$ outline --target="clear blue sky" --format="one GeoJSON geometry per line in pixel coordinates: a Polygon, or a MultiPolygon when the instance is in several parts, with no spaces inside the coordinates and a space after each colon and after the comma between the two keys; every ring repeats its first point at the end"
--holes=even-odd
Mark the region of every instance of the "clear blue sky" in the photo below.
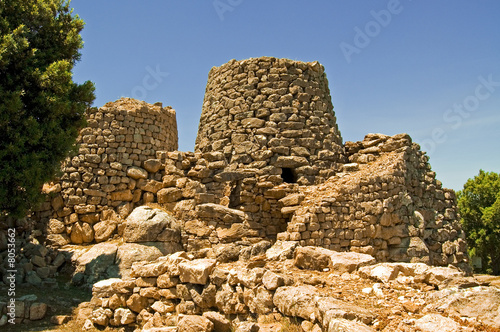
{"type": "Polygon", "coordinates": [[[159,101],[176,109],[179,134],[179,151],[193,151],[208,73],[211,67],[221,65],[231,59],[270,56],[306,61],[318,61],[325,66],[339,127],[345,142],[362,140],[366,133],[381,133],[390,135],[406,132],[428,152],[433,169],[445,187],[460,190],[467,179],[477,174],[479,170],[500,172],[500,1],[430,0],[415,1],[407,0],[356,1],[324,0],[295,1],[291,0],[200,0],[196,1],[176,0],[121,1],[72,0],[75,11],[87,24],[82,34],[85,43],[81,60],[74,69],[74,79],[78,82],[90,80],[96,83],[96,107],[124,96],[137,97],[151,103],[159,101]]]}

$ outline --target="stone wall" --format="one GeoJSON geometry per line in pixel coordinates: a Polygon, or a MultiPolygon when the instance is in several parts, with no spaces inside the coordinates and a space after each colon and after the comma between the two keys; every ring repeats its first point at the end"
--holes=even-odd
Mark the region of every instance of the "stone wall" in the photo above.
{"type": "Polygon", "coordinates": [[[156,156],[158,150],[176,150],[178,146],[177,139],[177,126],[175,112],[171,107],[164,107],[159,103],[153,105],[128,98],[123,98],[115,102],[111,102],[98,109],[93,107],[87,111],[87,126],[81,130],[77,141],[79,145],[77,154],[64,162],[60,179],[54,183],[45,185],[44,190],[51,197],[33,215],[48,231],[50,241],[58,244],[70,243],[88,243],[94,241],[96,233],[110,231],[105,225],[95,225],[102,221],[116,221],[116,213],[123,217],[127,216],[135,206],[151,201],[151,195],[159,191],[156,182],[161,183],[163,168],[156,156]]]}
{"type": "Polygon", "coordinates": [[[335,119],[323,67],[319,64],[264,57],[231,62],[210,71],[196,144],[195,152],[177,152],[177,131],[174,110],[129,99],[123,99],[88,112],[88,127],[83,129],[79,138],[79,153],[64,164],[61,180],[45,187],[51,198],[34,215],[41,221],[50,243],[56,245],[101,242],[115,236],[122,236],[124,220],[136,206],[153,203],[172,213],[182,224],[181,241],[184,249],[191,252],[211,250],[219,244],[241,241],[255,243],[263,239],[297,241],[303,245],[314,245],[336,250],[369,253],[381,261],[422,261],[437,265],[461,264],[467,260],[464,236],[459,224],[453,192],[442,188],[430,168],[427,157],[406,133],[393,136],[370,134],[362,141],[343,144],[335,119]]]}
{"type": "Polygon", "coordinates": [[[229,164],[242,168],[255,168],[260,169],[269,166],[285,169],[286,182],[296,182],[304,185],[316,183],[318,174],[325,178],[335,173],[339,163],[345,162],[341,136],[337,126],[324,67],[317,62],[310,63],[266,57],[237,61],[233,60],[210,71],[201,116],[195,150],[202,152],[223,152],[229,164]]]}
{"type": "Polygon", "coordinates": [[[373,255],[380,261],[400,261],[423,262],[435,265],[465,265],[467,258],[465,236],[458,221],[455,195],[452,190],[443,189],[440,182],[435,179],[435,173],[431,171],[427,157],[407,134],[396,135],[391,137],[379,134],[369,134],[360,142],[346,142],[346,148],[351,164],[344,165],[345,172],[338,174],[322,184],[314,187],[303,188],[300,200],[295,199],[296,205],[289,204],[290,199],[282,201],[284,208],[294,212],[286,232],[278,235],[278,239],[298,241],[302,245],[319,246],[339,251],[355,251],[373,255]]]}

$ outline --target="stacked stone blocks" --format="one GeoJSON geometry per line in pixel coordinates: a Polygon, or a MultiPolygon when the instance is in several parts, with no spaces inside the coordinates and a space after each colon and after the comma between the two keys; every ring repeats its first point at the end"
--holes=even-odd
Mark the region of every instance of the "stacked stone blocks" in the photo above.
{"type": "Polygon", "coordinates": [[[47,240],[54,245],[100,242],[123,233],[123,220],[137,205],[157,204],[174,215],[182,224],[181,241],[184,249],[191,252],[211,250],[221,244],[244,240],[252,244],[264,239],[296,240],[302,245],[313,245],[341,251],[355,251],[372,254],[380,260],[421,261],[440,265],[465,263],[467,259],[464,236],[459,224],[453,192],[442,188],[430,168],[427,157],[407,134],[391,136],[370,133],[363,141],[343,143],[336,123],[324,69],[320,64],[265,57],[227,63],[210,71],[194,153],[177,151],[177,133],[174,110],[125,98],[88,112],[88,126],[81,131],[79,153],[65,163],[60,181],[45,188],[52,196],[34,215],[46,225],[47,240]]]}

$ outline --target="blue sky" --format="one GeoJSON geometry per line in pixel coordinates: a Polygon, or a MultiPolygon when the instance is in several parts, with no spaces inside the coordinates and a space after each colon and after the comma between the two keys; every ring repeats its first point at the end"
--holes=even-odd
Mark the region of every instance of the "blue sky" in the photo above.
{"type": "Polygon", "coordinates": [[[382,0],[366,1],[315,0],[303,1],[281,0],[203,0],[195,1],[177,0],[119,1],[73,0],[71,4],[75,11],[87,23],[82,35],[85,43],[81,60],[74,69],[74,81],[95,81],[97,97],[94,106],[99,107],[122,96],[135,97],[151,103],[160,102],[176,109],[179,134],[179,151],[193,151],[208,73],[211,67],[221,65],[232,59],[269,56],[305,61],[318,61],[325,66],[338,123],[344,141],[359,141],[368,133],[396,134],[406,132],[429,154],[432,167],[445,187],[460,190],[467,179],[477,174],[479,170],[500,172],[500,1],[445,0],[441,1],[382,0]]]}

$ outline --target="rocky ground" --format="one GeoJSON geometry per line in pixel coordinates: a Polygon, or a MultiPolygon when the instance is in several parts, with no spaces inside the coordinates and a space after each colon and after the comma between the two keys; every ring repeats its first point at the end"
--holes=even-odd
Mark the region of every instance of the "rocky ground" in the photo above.
{"type": "Polygon", "coordinates": [[[33,294],[49,306],[45,319],[8,327],[8,331],[190,331],[187,326],[208,324],[197,331],[217,331],[471,331],[500,331],[500,281],[498,277],[480,275],[468,276],[453,267],[430,267],[422,263],[375,263],[369,256],[355,253],[339,253],[316,247],[296,247],[290,257],[290,248],[285,256],[273,246],[261,252],[254,250],[252,255],[232,261],[223,249],[216,257],[196,259],[184,253],[176,254],[174,261],[164,257],[147,264],[135,264],[132,268],[132,290],[128,293],[147,296],[142,290],[153,292],[176,290],[177,294],[168,300],[152,295],[143,312],[128,301],[124,309],[116,309],[111,304],[112,298],[108,280],[94,286],[92,300],[88,288],[71,286],[68,279],[59,278],[51,289],[23,288],[21,296],[33,294]],[[110,308],[131,314],[134,321],[126,326],[102,326],[96,313],[110,308]],[[181,293],[183,289],[202,291],[212,286],[214,299],[202,293],[200,299],[193,298],[188,301],[181,293]],[[155,279],[167,275],[176,287],[168,289],[155,279]],[[163,273],[158,277],[139,277],[141,273],[151,275],[152,270],[163,273]],[[174,305],[171,310],[159,310],[159,303],[174,305]],[[230,322],[233,326],[217,327],[217,322],[230,322]],[[176,268],[162,264],[169,260],[176,262],[176,268]],[[137,326],[135,317],[147,317],[149,322],[145,318],[137,326]],[[205,301],[211,308],[199,310],[205,301]],[[166,273],[157,269],[165,265],[166,273]],[[188,303],[197,303],[190,310],[188,303]]]}

